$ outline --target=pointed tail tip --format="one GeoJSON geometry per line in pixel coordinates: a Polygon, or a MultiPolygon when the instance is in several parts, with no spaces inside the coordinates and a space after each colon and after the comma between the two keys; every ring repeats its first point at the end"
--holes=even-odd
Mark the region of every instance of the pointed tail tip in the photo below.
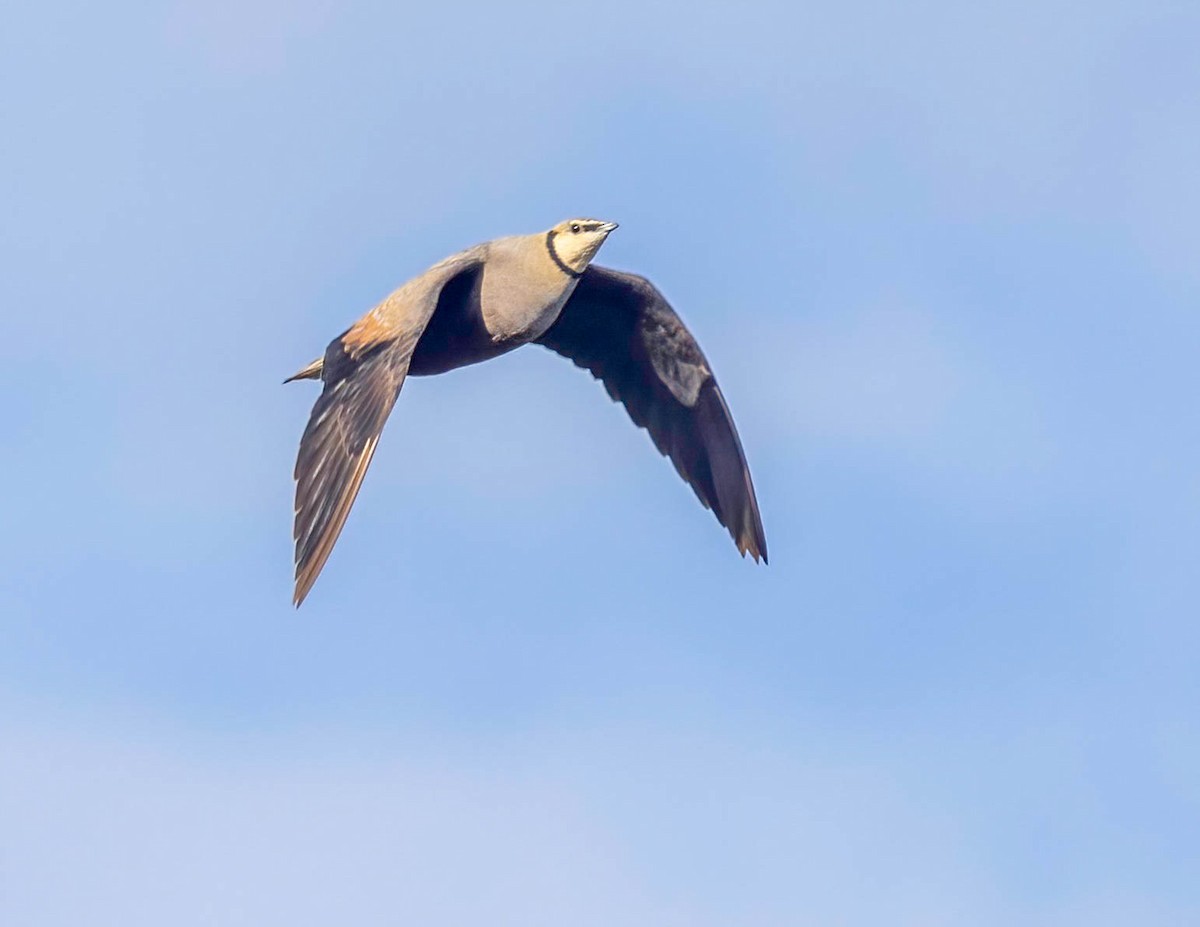
{"type": "Polygon", "coordinates": [[[282,381],[285,384],[304,379],[320,379],[323,371],[323,358],[318,358],[310,363],[294,374],[282,381]]]}

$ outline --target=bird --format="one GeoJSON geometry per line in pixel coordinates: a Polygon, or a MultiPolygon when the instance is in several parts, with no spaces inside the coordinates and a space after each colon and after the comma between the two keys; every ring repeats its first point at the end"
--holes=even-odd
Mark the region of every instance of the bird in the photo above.
{"type": "Polygon", "coordinates": [[[330,342],[323,355],[283,382],[318,379],[323,385],[301,438],[294,473],[295,607],[302,605],[332,551],[374,455],[382,431],[407,376],[431,376],[494,358],[527,344],[541,344],[591,373],[671,462],[702,503],[728,531],[742,556],[767,563],[767,545],[750,472],[729,408],[699,344],[658,289],[647,278],[591,263],[618,223],[577,217],[539,233],[498,238],[451,255],[402,285],[330,342]]]}

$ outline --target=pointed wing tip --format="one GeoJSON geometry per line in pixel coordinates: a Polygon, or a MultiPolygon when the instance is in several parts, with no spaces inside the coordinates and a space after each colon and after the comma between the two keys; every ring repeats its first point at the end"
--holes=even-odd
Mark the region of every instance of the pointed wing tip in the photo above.
{"type": "Polygon", "coordinates": [[[304,576],[298,569],[292,599],[293,608],[299,609],[307,597],[315,580],[315,576],[304,576]]]}
{"type": "MultiPolygon", "coordinates": [[[[298,609],[304,602],[314,586],[326,563],[340,533],[350,504],[345,504],[339,520],[332,528],[324,534],[316,550],[300,554],[296,566],[293,605],[298,609]]],[[[354,493],[349,494],[352,503],[354,493]]]]}
{"type": "Polygon", "coordinates": [[[294,607],[298,609],[306,600],[314,586],[328,558],[328,550],[323,557],[297,562],[294,583],[294,590],[292,600],[294,607]]]}
{"type": "Polygon", "coordinates": [[[750,548],[740,550],[743,558],[749,555],[756,564],[769,565],[769,561],[766,553],[750,548]]]}
{"type": "Polygon", "coordinates": [[[747,554],[758,564],[769,565],[769,561],[764,538],[755,538],[743,537],[736,539],[737,548],[744,559],[747,554]]]}

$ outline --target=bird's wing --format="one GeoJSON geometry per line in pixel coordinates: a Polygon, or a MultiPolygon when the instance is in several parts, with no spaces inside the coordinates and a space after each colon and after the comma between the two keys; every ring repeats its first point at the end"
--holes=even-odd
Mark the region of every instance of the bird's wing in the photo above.
{"type": "Polygon", "coordinates": [[[404,382],[414,348],[438,305],[439,296],[450,279],[476,268],[482,259],[477,252],[466,252],[440,264],[401,287],[331,343],[325,353],[320,375],[325,387],[314,406],[302,438],[295,467],[295,576],[294,605],[303,602],[328,558],[344,524],[372,458],[382,430],[404,382]]]}
{"type": "Polygon", "coordinates": [[[586,270],[557,320],[537,341],[600,378],[612,398],[622,403],[635,424],[647,430],[660,452],[668,456],[700,500],[728,530],[741,553],[767,562],[766,542],[750,473],[729,409],[699,345],[660,292],[645,278],[593,265],[586,270]]]}

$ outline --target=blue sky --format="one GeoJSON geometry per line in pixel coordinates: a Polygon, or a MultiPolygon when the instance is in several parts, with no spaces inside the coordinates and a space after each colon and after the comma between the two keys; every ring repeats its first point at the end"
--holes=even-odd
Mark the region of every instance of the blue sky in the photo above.
{"type": "Polygon", "coordinates": [[[6,12],[0,34],[0,162],[4,524],[0,592],[0,922],[16,924],[845,925],[1178,925],[1200,922],[1200,527],[1200,314],[1200,9],[1185,3],[665,3],[429,5],[223,0],[201,3],[31,4],[6,12]],[[304,609],[290,608],[291,462],[315,389],[278,383],[393,287],[447,253],[499,234],[533,231],[581,213],[620,221],[600,260],[654,278],[696,332],[719,375],[753,466],[773,563],[748,564],[648,442],[585,374],[538,348],[406,387],[346,533],[304,609]]]}

